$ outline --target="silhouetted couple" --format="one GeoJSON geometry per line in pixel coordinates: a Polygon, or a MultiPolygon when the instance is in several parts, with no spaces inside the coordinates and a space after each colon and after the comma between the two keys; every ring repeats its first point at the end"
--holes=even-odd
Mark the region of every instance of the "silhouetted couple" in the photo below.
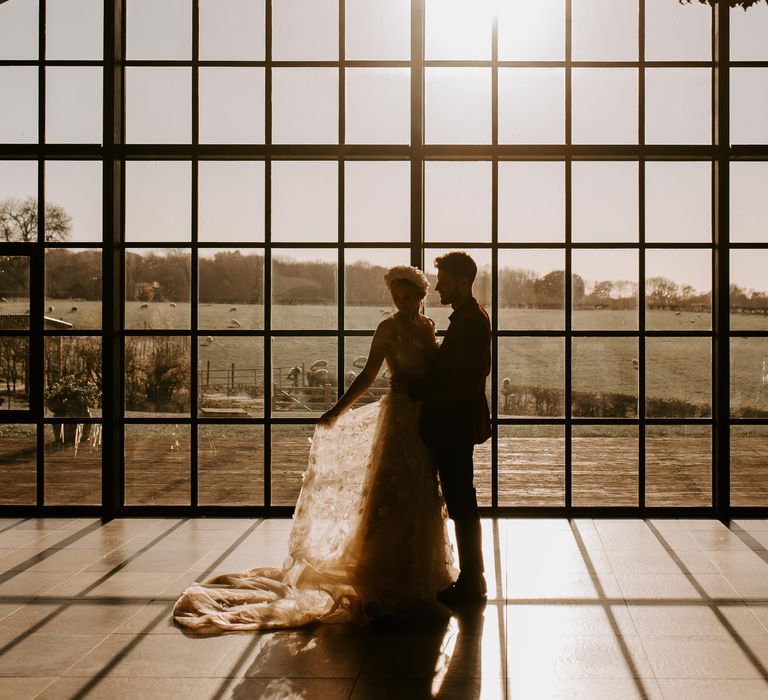
{"type": "Polygon", "coordinates": [[[301,626],[315,621],[364,622],[382,616],[448,615],[448,607],[486,599],[477,497],[473,484],[473,447],[490,437],[490,420],[484,385],[490,370],[490,325],[487,314],[471,294],[477,268],[470,255],[457,250],[436,258],[438,292],[442,303],[454,309],[442,344],[438,344],[433,320],[421,313],[429,282],[418,268],[398,265],[384,276],[397,311],[377,326],[366,365],[334,407],[321,417],[312,442],[308,468],[297,504],[287,557],[282,568],[256,568],[240,573],[223,575],[187,589],[177,602],[173,614],[178,623],[201,633],[301,626]],[[392,374],[392,390],[379,401],[349,410],[373,383],[385,361],[392,374]],[[460,571],[456,570],[447,532],[447,516],[455,522],[460,571]]]}

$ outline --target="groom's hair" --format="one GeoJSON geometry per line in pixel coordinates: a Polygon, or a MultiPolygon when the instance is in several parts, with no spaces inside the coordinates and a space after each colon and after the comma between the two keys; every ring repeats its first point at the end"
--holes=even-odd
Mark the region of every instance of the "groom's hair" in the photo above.
{"type": "Polygon", "coordinates": [[[443,270],[455,277],[468,279],[470,283],[474,282],[477,272],[477,265],[471,256],[467,253],[463,251],[452,251],[436,258],[434,263],[437,270],[443,270]]]}

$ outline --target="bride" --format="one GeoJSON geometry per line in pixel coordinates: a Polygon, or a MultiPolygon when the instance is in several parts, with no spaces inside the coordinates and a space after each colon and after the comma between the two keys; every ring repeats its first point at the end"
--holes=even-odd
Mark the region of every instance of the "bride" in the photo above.
{"type": "Polygon", "coordinates": [[[299,627],[314,622],[364,622],[380,616],[448,615],[448,611],[435,598],[457,575],[447,534],[445,506],[426,446],[419,437],[419,406],[405,394],[389,391],[381,400],[353,410],[347,410],[367,391],[385,361],[392,373],[400,372],[416,378],[423,375],[437,348],[433,321],[419,312],[429,284],[425,275],[415,267],[397,266],[384,276],[398,312],[384,319],[376,329],[366,365],[334,407],[321,416],[312,443],[308,467],[296,507],[287,556],[282,568],[254,568],[241,573],[225,574],[188,588],[177,601],[173,613],[176,623],[202,634],[255,629],[299,627]]]}

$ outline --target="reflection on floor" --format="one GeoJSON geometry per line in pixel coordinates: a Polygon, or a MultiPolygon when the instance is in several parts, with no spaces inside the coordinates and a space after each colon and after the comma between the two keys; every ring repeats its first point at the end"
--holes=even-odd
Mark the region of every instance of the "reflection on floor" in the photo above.
{"type": "Polygon", "coordinates": [[[490,600],[484,608],[467,609],[447,620],[382,622],[365,628],[329,625],[296,631],[198,638],[186,636],[169,621],[173,602],[184,586],[218,572],[242,570],[255,565],[281,565],[291,520],[199,519],[137,519],[113,521],[0,519],[0,699],[47,698],[329,698],[673,698],[768,698],[768,521],[658,520],[588,520],[500,519],[483,521],[490,600]]]}

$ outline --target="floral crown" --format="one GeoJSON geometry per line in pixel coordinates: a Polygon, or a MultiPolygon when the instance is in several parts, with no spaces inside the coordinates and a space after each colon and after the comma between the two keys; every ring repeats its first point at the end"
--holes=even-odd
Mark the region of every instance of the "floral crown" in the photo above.
{"type": "Polygon", "coordinates": [[[425,274],[416,267],[402,265],[393,267],[385,274],[384,279],[389,288],[394,281],[401,280],[409,282],[413,284],[425,294],[429,286],[429,282],[425,274]]]}

